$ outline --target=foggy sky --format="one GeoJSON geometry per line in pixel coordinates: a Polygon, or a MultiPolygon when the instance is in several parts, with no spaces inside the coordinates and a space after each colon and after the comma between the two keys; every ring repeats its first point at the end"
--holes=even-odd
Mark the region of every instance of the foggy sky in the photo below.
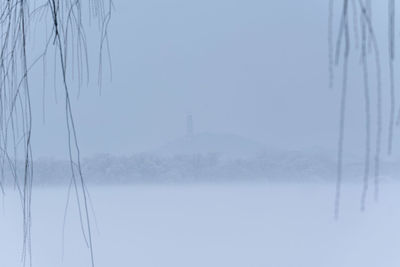
{"type": "MultiPolygon", "coordinates": [[[[185,135],[186,114],[193,114],[194,132],[229,133],[239,135],[258,141],[268,146],[290,149],[327,149],[335,151],[337,143],[339,109],[340,75],[335,82],[335,89],[328,89],[327,1],[310,0],[306,1],[240,1],[199,1],[165,0],[139,1],[114,0],[115,9],[109,30],[113,73],[112,81],[105,74],[100,96],[97,86],[97,78],[93,76],[89,88],[83,88],[79,99],[74,98],[73,105],[81,151],[85,157],[97,153],[130,154],[154,149],[173,139],[185,135]]],[[[56,103],[53,89],[47,88],[45,99],[45,123],[43,123],[41,80],[35,77],[31,83],[38,88],[38,94],[34,96],[34,137],[33,148],[35,157],[67,157],[67,145],[65,119],[61,92],[56,103]]],[[[346,129],[348,135],[347,144],[349,150],[363,151],[363,102],[355,101],[363,96],[357,72],[350,78],[349,117],[346,129]]],[[[93,39],[91,58],[96,58],[97,40],[93,39]]],[[[359,68],[359,63],[354,55],[350,68],[359,68]]]]}

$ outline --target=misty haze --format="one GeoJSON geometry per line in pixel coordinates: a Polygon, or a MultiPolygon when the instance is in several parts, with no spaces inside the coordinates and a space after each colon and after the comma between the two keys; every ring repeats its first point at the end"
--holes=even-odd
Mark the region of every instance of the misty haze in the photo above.
{"type": "Polygon", "coordinates": [[[399,34],[395,1],[346,0],[270,1],[217,0],[193,1],[173,0],[129,1],[125,0],[55,1],[34,0],[30,3],[13,0],[0,2],[0,186],[0,266],[77,267],[139,266],[144,267],[392,267],[400,265],[400,134],[400,95],[398,79],[397,41],[399,34]]]}

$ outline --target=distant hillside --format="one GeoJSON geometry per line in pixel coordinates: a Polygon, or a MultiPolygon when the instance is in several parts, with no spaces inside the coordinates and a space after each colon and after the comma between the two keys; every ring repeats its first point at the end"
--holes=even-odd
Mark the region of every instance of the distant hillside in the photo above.
{"type": "Polygon", "coordinates": [[[266,146],[257,142],[240,136],[229,134],[202,133],[184,137],[175,140],[163,146],[153,153],[166,156],[181,155],[206,154],[216,154],[221,157],[228,158],[247,158],[267,151],[266,146]]]}

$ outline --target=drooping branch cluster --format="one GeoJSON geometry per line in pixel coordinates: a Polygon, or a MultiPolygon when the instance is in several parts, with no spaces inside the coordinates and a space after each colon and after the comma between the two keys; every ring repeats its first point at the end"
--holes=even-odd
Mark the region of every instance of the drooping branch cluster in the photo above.
{"type": "MultiPolygon", "coordinates": [[[[65,104],[65,119],[68,135],[68,144],[72,175],[71,186],[74,190],[79,210],[83,234],[90,250],[93,265],[93,252],[90,229],[90,218],[88,210],[88,197],[81,171],[79,149],[71,106],[70,97],[69,75],[77,75],[78,87],[89,79],[88,51],[85,30],[88,25],[92,23],[96,25],[100,33],[99,48],[99,79],[101,79],[102,57],[104,51],[108,52],[108,35],[107,30],[111,15],[112,4],[111,0],[90,0],[86,1],[76,0],[0,0],[0,168],[3,175],[5,168],[9,168],[13,174],[14,184],[19,193],[23,212],[24,262],[31,262],[30,244],[31,204],[32,182],[33,175],[31,142],[32,132],[32,112],[31,95],[40,93],[38,89],[30,86],[30,74],[32,69],[41,62],[44,66],[43,79],[46,73],[45,67],[49,56],[55,60],[55,67],[62,82],[65,104]],[[24,174],[18,174],[15,165],[22,158],[24,162],[24,174]]],[[[5,190],[3,185],[4,179],[4,174],[0,184],[1,190],[5,190]]]]}
{"type": "MultiPolygon", "coordinates": [[[[329,0],[328,32],[329,54],[329,68],[330,86],[332,86],[335,67],[339,68],[342,72],[341,94],[339,128],[338,159],[336,194],[335,201],[335,218],[339,217],[340,195],[343,172],[342,168],[345,131],[346,109],[347,103],[348,75],[352,74],[348,70],[349,55],[351,50],[350,42],[356,43],[353,53],[359,58],[362,72],[364,112],[365,116],[365,152],[364,175],[361,199],[361,210],[365,209],[371,176],[373,176],[374,186],[374,197],[377,201],[379,197],[380,171],[380,160],[382,152],[382,135],[384,124],[383,98],[385,88],[382,87],[381,54],[376,33],[376,28],[372,18],[372,7],[371,0],[341,0],[341,9],[338,30],[334,31],[335,5],[333,0],[329,0]],[[371,94],[376,95],[376,101],[372,101],[371,94]],[[353,36],[349,33],[351,28],[354,32],[353,36]],[[353,9],[351,18],[349,9],[353,9]],[[376,112],[372,117],[372,110],[376,112]]],[[[393,136],[395,121],[396,97],[394,73],[395,47],[395,0],[388,0],[388,51],[387,55],[389,64],[389,82],[388,92],[390,107],[387,116],[388,125],[387,150],[388,155],[392,152],[393,136]]]]}

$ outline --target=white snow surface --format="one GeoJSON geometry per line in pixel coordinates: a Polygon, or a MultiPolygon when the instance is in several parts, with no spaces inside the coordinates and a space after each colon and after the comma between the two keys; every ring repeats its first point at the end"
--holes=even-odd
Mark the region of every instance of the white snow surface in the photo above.
{"type": "MultiPolygon", "coordinates": [[[[234,184],[166,185],[93,186],[89,188],[97,220],[92,225],[96,267],[123,266],[156,267],[357,267],[400,266],[400,184],[387,183],[382,185],[380,201],[377,205],[370,197],[366,213],[359,210],[361,185],[343,184],[340,221],[333,220],[334,184],[234,184]]],[[[72,204],[68,211],[64,242],[62,240],[62,224],[67,191],[65,187],[34,188],[32,207],[32,244],[33,266],[42,267],[66,266],[71,267],[90,266],[90,258],[81,233],[76,205],[72,204]]],[[[0,214],[0,266],[10,267],[21,266],[22,231],[20,203],[16,193],[7,188],[0,214]]]]}

